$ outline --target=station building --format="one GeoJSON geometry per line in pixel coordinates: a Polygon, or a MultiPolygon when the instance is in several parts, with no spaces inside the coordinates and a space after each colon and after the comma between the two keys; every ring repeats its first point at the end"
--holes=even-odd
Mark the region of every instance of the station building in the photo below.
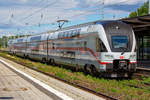
{"type": "Polygon", "coordinates": [[[147,16],[143,16],[131,18],[128,18],[122,19],[120,20],[126,23],[131,25],[134,31],[136,37],[137,45],[137,56],[138,66],[142,67],[142,66],[146,67],[150,67],[150,15],[145,15],[147,16]]]}

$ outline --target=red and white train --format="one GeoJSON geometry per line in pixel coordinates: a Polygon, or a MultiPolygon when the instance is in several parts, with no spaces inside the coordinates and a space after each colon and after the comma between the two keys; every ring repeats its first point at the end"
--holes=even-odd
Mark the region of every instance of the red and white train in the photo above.
{"type": "Polygon", "coordinates": [[[136,59],[136,42],[133,30],[130,26],[120,21],[95,21],[97,22],[93,22],[79,25],[66,28],[52,32],[48,33],[31,36],[16,39],[8,41],[9,52],[13,54],[27,58],[28,58],[45,62],[48,62],[52,64],[54,63],[58,64],[67,65],[74,67],[78,69],[80,68],[90,73],[97,73],[97,72],[101,75],[108,77],[126,77],[130,76],[134,72],[135,72],[137,64],[136,59]]]}

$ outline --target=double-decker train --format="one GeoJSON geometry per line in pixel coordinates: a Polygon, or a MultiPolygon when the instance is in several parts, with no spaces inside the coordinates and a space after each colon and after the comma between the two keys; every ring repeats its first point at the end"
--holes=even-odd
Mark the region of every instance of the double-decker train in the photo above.
{"type": "Polygon", "coordinates": [[[87,72],[90,73],[97,73],[100,75],[107,77],[126,77],[130,76],[134,72],[135,72],[137,64],[136,59],[136,42],[134,33],[131,27],[128,25],[120,21],[94,21],[96,22],[85,23],[87,24],[82,24],[65,28],[51,32],[48,33],[25,37],[12,40],[8,40],[8,48],[10,53],[27,58],[38,60],[43,62],[47,62],[51,64],[56,64],[65,65],[76,68],[77,69],[82,69],[87,72]]]}

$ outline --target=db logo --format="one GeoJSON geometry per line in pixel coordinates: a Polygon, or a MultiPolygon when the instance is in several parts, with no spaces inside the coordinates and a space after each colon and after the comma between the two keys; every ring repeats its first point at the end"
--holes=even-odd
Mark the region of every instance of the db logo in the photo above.
{"type": "Polygon", "coordinates": [[[124,56],[120,56],[120,59],[124,59],[124,56]]]}

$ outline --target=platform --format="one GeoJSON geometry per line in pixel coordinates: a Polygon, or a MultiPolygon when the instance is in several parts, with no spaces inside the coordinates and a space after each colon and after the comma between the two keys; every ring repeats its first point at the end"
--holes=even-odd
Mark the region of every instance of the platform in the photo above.
{"type": "Polygon", "coordinates": [[[41,91],[29,82],[21,77],[11,70],[2,64],[0,62],[0,100],[52,100],[52,98],[51,98],[47,95],[41,91]]]}
{"type": "MultiPolygon", "coordinates": [[[[24,67],[26,66],[21,65],[7,59],[0,57],[0,62],[2,61],[12,66],[18,70],[22,71],[21,72],[21,73],[25,73],[30,76],[34,78],[35,78],[36,82],[38,80],[39,82],[37,83],[42,82],[44,84],[45,84],[47,90],[50,86],[52,91],[52,87],[55,92],[51,91],[52,92],[48,93],[48,96],[52,97],[55,100],[61,100],[59,99],[68,100],[106,100],[103,98],[88,92],[80,89],[71,85],[65,83],[49,76],[43,74],[34,70],[27,68],[24,67]],[[54,95],[51,94],[54,93],[54,95]]],[[[42,99],[40,100],[44,100],[46,99],[42,99]]],[[[44,91],[46,91],[45,89],[44,91]]]]}

